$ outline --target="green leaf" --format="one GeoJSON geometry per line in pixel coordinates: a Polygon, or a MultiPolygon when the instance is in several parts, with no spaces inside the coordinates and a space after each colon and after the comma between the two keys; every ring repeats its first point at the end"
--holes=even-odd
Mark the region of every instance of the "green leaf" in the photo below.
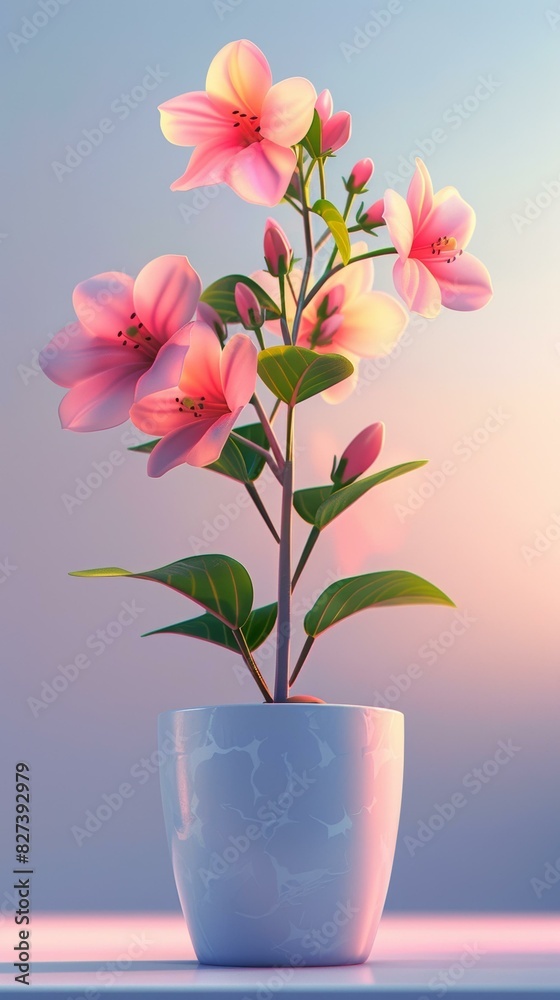
{"type": "MultiPolygon", "coordinates": [[[[247,475],[250,481],[255,481],[260,475],[266,463],[264,458],[251,448],[236,441],[237,446],[241,453],[245,462],[247,475]]],[[[235,432],[241,436],[269,450],[270,447],[268,439],[261,423],[259,422],[235,428],[235,432]]]]}
{"type": "Polygon", "coordinates": [[[303,401],[352,375],[353,366],[349,360],[338,354],[320,354],[309,349],[295,346],[277,346],[260,352],[258,364],[259,375],[268,388],[279,398],[290,405],[303,401]]]}
{"type": "Polygon", "coordinates": [[[328,485],[299,490],[294,493],[293,500],[294,507],[299,515],[307,522],[314,525],[317,512],[320,507],[327,498],[332,492],[333,488],[332,483],[328,485]]]}
{"type": "Polygon", "coordinates": [[[247,472],[245,461],[240,449],[235,440],[228,438],[225,444],[220,456],[217,460],[205,467],[228,477],[244,483],[250,481],[247,472]]]}
{"type": "Polygon", "coordinates": [[[247,570],[236,560],[224,555],[206,555],[186,558],[154,570],[136,574],[119,568],[113,567],[75,572],[69,575],[88,577],[106,577],[127,576],[137,579],[151,580],[162,583],[192,599],[232,628],[239,628],[245,623],[251,611],[253,599],[253,586],[247,570]]]}
{"type": "Polygon", "coordinates": [[[312,207],[312,211],[323,219],[331,233],[338,249],[342,261],[344,265],[348,264],[351,256],[351,245],[347,227],[343,217],[337,208],[329,201],[321,198],[317,200],[312,207]]]}
{"type": "Polygon", "coordinates": [[[314,638],[328,628],[347,617],[359,611],[370,607],[421,604],[441,604],[455,607],[454,603],[443,592],[421,577],[405,571],[384,571],[344,579],[331,584],[321,595],[304,619],[304,627],[307,634],[314,638]]]}
{"type": "Polygon", "coordinates": [[[316,110],[314,110],[312,122],[308,131],[302,142],[305,148],[315,160],[321,155],[321,137],[322,131],[321,120],[316,110]]]}
{"type": "Polygon", "coordinates": [[[321,530],[368,491],[379,484],[402,475],[419,468],[428,463],[424,460],[397,465],[342,487],[330,494],[318,508],[313,522],[316,527],[321,530]]]}
{"type": "MultiPolygon", "coordinates": [[[[144,635],[151,635],[167,633],[195,637],[226,648],[238,653],[240,650],[232,629],[217,619],[210,613],[202,616],[149,632],[144,635]]],[[[277,617],[277,604],[275,603],[252,611],[243,627],[243,632],[250,650],[255,650],[267,639],[273,628],[277,617]]]]}
{"type": "Polygon", "coordinates": [[[232,274],[218,280],[206,288],[200,296],[201,300],[213,307],[219,314],[224,322],[240,322],[240,318],[236,307],[234,294],[237,283],[241,282],[250,288],[254,293],[265,311],[265,319],[276,319],[280,314],[280,308],[256,282],[247,276],[238,274],[232,274]]]}
{"type": "Polygon", "coordinates": [[[151,453],[155,447],[159,442],[162,438],[157,438],[152,440],[148,441],[136,446],[132,446],[126,449],[133,452],[144,453],[151,453]]]}

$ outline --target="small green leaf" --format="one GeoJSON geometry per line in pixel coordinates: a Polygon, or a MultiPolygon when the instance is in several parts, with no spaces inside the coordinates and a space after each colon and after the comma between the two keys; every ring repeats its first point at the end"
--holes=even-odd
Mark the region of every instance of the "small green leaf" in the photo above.
{"type": "Polygon", "coordinates": [[[246,569],[236,560],[224,555],[207,555],[186,558],[151,571],[136,574],[114,567],[74,572],[70,575],[90,577],[104,577],[127,576],[137,579],[151,580],[162,583],[192,599],[232,628],[240,628],[246,621],[251,611],[253,599],[253,588],[251,579],[246,569]]]}
{"type": "MultiPolygon", "coordinates": [[[[204,614],[202,616],[149,632],[144,635],[152,635],[165,633],[196,637],[239,653],[240,650],[232,629],[220,621],[211,614],[204,614]]],[[[275,603],[252,611],[243,627],[243,631],[250,651],[256,650],[268,638],[274,626],[277,615],[277,604],[275,603]]]]}
{"type": "Polygon", "coordinates": [[[323,219],[331,233],[338,249],[343,265],[348,264],[351,256],[351,245],[347,227],[343,217],[337,208],[329,201],[321,198],[317,200],[312,207],[312,211],[323,219]]]}
{"type": "Polygon", "coordinates": [[[379,484],[402,475],[419,468],[427,464],[425,460],[400,464],[349,484],[331,493],[318,508],[313,522],[317,528],[321,530],[368,491],[379,484]]]}
{"type": "Polygon", "coordinates": [[[213,463],[205,467],[227,477],[244,483],[250,481],[247,472],[245,461],[240,449],[236,441],[228,437],[222,451],[220,457],[213,463]]]}
{"type": "Polygon", "coordinates": [[[317,512],[323,503],[332,492],[333,488],[332,483],[328,485],[299,490],[294,493],[293,500],[294,507],[299,515],[307,522],[314,525],[317,512]]]}
{"type": "MultiPolygon", "coordinates": [[[[235,441],[244,459],[248,478],[252,482],[256,480],[260,475],[265,465],[265,459],[251,448],[235,441]]],[[[268,439],[261,423],[254,423],[235,428],[235,432],[239,435],[268,450],[270,447],[268,439]]]]}
{"type": "Polygon", "coordinates": [[[384,571],[344,579],[331,584],[321,595],[304,619],[304,627],[307,634],[314,638],[328,628],[347,617],[361,610],[372,607],[420,604],[441,604],[455,607],[454,603],[443,592],[421,577],[405,571],[384,571]]]}
{"type": "Polygon", "coordinates": [[[321,139],[322,131],[321,120],[316,109],[314,111],[312,122],[308,131],[302,142],[305,148],[315,160],[321,155],[321,139]]]}
{"type": "Polygon", "coordinates": [[[353,366],[349,360],[338,354],[320,354],[309,349],[295,346],[277,346],[260,352],[258,364],[259,375],[268,388],[279,398],[290,405],[301,402],[349,377],[353,371],[353,366]]]}
{"type": "Polygon", "coordinates": [[[151,453],[155,447],[159,442],[162,438],[157,438],[152,440],[148,441],[136,446],[132,446],[126,449],[133,452],[144,453],[151,453]]]}
{"type": "Polygon", "coordinates": [[[238,274],[232,274],[218,280],[206,288],[200,296],[201,300],[213,307],[219,314],[224,322],[241,322],[235,303],[235,288],[237,283],[241,282],[250,288],[254,293],[265,311],[265,319],[276,319],[280,314],[280,308],[255,281],[247,276],[238,274]]]}

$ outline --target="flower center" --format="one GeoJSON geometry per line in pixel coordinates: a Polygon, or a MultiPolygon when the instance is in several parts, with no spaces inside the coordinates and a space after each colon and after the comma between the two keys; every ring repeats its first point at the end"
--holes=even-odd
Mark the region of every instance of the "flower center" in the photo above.
{"type": "Polygon", "coordinates": [[[142,322],[138,321],[137,313],[133,312],[130,316],[130,320],[136,320],[136,322],[117,332],[117,337],[124,347],[130,346],[134,350],[142,350],[143,354],[152,360],[155,358],[161,345],[157,339],[145,328],[142,322]]]}
{"type": "Polygon", "coordinates": [[[316,315],[316,321],[309,334],[309,345],[311,349],[329,346],[333,341],[336,333],[343,321],[341,309],[345,296],[345,290],[343,285],[336,285],[324,297],[317,308],[316,315]]]}
{"type": "Polygon", "coordinates": [[[449,263],[454,262],[463,252],[458,243],[456,237],[440,236],[430,244],[415,247],[412,256],[422,259],[428,259],[431,257],[434,261],[449,263]]]}
{"type": "Polygon", "coordinates": [[[259,116],[248,114],[239,110],[232,110],[232,129],[239,130],[238,137],[248,145],[255,142],[262,141],[260,120],[259,116]]]}

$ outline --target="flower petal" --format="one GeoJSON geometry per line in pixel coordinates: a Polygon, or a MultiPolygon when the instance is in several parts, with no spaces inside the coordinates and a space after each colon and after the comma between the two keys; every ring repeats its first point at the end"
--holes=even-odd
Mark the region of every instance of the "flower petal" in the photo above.
{"type": "Polygon", "coordinates": [[[54,382],[62,386],[71,387],[84,380],[109,369],[130,364],[127,350],[123,351],[121,342],[114,338],[114,345],[110,340],[97,338],[77,321],[68,325],[56,334],[39,355],[39,363],[44,373],[54,382]]]}
{"type": "Polygon", "coordinates": [[[202,290],[202,282],[186,256],[176,255],[163,255],[149,262],[140,272],[135,282],[133,292],[134,307],[143,324],[160,343],[165,342],[192,318],[202,290]]]}
{"type": "Polygon", "coordinates": [[[476,310],[482,308],[489,301],[493,294],[492,283],[487,269],[479,259],[469,253],[464,253],[449,264],[427,262],[426,265],[438,283],[441,291],[442,304],[448,308],[460,311],[476,310]]]}
{"type": "Polygon", "coordinates": [[[212,102],[205,91],[186,93],[163,103],[159,108],[161,118],[160,122],[162,131],[166,139],[173,144],[183,146],[191,146],[217,137],[231,130],[231,123],[212,102]]]}
{"type": "Polygon", "coordinates": [[[188,464],[201,467],[211,464],[219,458],[224,446],[235,423],[243,408],[241,407],[231,413],[227,413],[214,420],[196,444],[191,448],[187,460],[188,464]]]}
{"type": "Polygon", "coordinates": [[[132,406],[130,412],[131,420],[139,429],[148,434],[161,436],[200,422],[186,412],[180,410],[180,403],[176,402],[181,392],[177,385],[154,391],[136,400],[132,406]]]}
{"type": "Polygon", "coordinates": [[[121,272],[104,272],[78,284],[74,290],[72,300],[76,314],[84,327],[95,336],[112,344],[117,343],[117,332],[129,325],[131,314],[134,310],[133,301],[133,278],[121,272]]]}
{"type": "Polygon", "coordinates": [[[242,147],[236,139],[232,129],[232,137],[216,140],[209,140],[198,145],[193,152],[183,175],[171,184],[171,190],[190,190],[198,186],[221,184],[224,180],[225,168],[229,162],[242,147]]]}
{"type": "Polygon", "coordinates": [[[264,100],[261,115],[261,133],[264,138],[285,147],[293,146],[304,137],[310,127],[317,97],[315,88],[306,78],[294,77],[282,81],[271,87],[264,100]]]}
{"type": "Polygon", "coordinates": [[[136,383],[144,367],[138,364],[131,364],[100,373],[79,383],[67,393],[61,402],[59,412],[62,428],[83,432],[107,429],[118,425],[127,420],[133,402],[136,383]]]}
{"type": "Polygon", "coordinates": [[[315,108],[317,111],[320,119],[323,124],[332,116],[333,110],[333,101],[331,93],[328,89],[324,89],[318,96],[315,104],[315,108]]]}
{"type": "Polygon", "coordinates": [[[407,259],[411,249],[414,235],[412,218],[410,209],[404,198],[397,192],[391,189],[387,189],[384,196],[384,206],[383,218],[387,225],[390,237],[401,259],[407,259]]]}
{"type": "MultiPolygon", "coordinates": [[[[326,293],[338,285],[343,285],[345,290],[345,302],[352,301],[365,292],[370,290],[373,284],[374,276],[374,268],[373,259],[359,260],[344,267],[327,280],[315,297],[313,301],[317,300],[318,306],[326,293]]],[[[359,241],[351,245],[352,258],[367,252],[368,247],[365,241],[359,241]]],[[[340,257],[338,253],[334,263],[340,263],[340,257]]]]}
{"type": "Polygon", "coordinates": [[[265,139],[261,142],[249,145],[236,154],[227,165],[224,174],[224,179],[238,195],[248,202],[270,206],[278,204],[284,195],[290,182],[296,163],[296,158],[293,151],[265,139]]]}
{"type": "Polygon", "coordinates": [[[439,284],[422,261],[414,259],[403,260],[399,258],[394,265],[393,276],[395,287],[409,308],[428,318],[433,318],[439,314],[441,307],[441,294],[439,284]]]}
{"type": "Polygon", "coordinates": [[[190,346],[186,355],[179,383],[182,391],[185,395],[194,397],[205,396],[207,404],[216,403],[224,403],[225,399],[220,373],[220,367],[222,351],[216,334],[205,324],[197,322],[193,324],[190,335],[190,346]]]}
{"type": "Polygon", "coordinates": [[[228,406],[231,411],[246,406],[254,393],[257,373],[257,359],[258,353],[255,345],[246,334],[237,334],[228,341],[222,353],[220,366],[222,383],[225,397],[228,406]]]}
{"type": "Polygon", "coordinates": [[[270,67],[262,51],[250,40],[242,39],[227,44],[219,51],[210,64],[206,80],[206,90],[213,104],[223,112],[231,114],[232,110],[241,110],[254,115],[260,114],[265,95],[271,86],[272,78],[270,67]]]}
{"type": "Polygon", "coordinates": [[[434,197],[431,211],[415,234],[413,243],[413,247],[430,244],[440,237],[446,236],[455,238],[459,247],[464,249],[470,241],[475,227],[476,217],[474,210],[460,195],[456,188],[449,186],[440,190],[434,197]]]}
{"type": "Polygon", "coordinates": [[[352,394],[359,380],[359,358],[350,352],[337,347],[336,352],[347,358],[354,366],[354,370],[350,376],[344,380],[332,386],[321,394],[323,399],[330,404],[335,405],[344,401],[352,394]]]}
{"type": "Polygon", "coordinates": [[[406,199],[410,210],[412,221],[413,229],[417,230],[423,223],[431,210],[433,202],[433,188],[430,175],[424,163],[420,158],[416,158],[416,168],[410,183],[406,199]]]}
{"type": "Polygon", "coordinates": [[[345,350],[361,357],[373,357],[386,354],[392,350],[408,323],[408,316],[402,305],[392,296],[382,291],[369,291],[342,309],[343,323],[336,333],[332,348],[338,350],[339,346],[345,350]]]}
{"type": "Polygon", "coordinates": [[[149,369],[142,375],[137,384],[135,396],[135,402],[150,394],[165,389],[178,387],[186,355],[190,342],[190,336],[194,323],[188,323],[163,345],[149,369]]]}
{"type": "Polygon", "coordinates": [[[209,465],[218,459],[239,413],[235,412],[216,419],[199,419],[163,437],[153,450],[149,458],[147,472],[152,477],[159,477],[178,465],[185,463],[197,466],[209,465]]]}

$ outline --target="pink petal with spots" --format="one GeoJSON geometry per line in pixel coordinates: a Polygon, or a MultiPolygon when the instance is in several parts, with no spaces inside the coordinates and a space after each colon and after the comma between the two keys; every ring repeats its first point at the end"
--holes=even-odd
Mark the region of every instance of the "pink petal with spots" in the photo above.
{"type": "Polygon", "coordinates": [[[191,92],[179,96],[163,103],[159,108],[161,119],[161,129],[166,139],[175,145],[186,146],[196,145],[200,143],[218,138],[231,129],[231,123],[224,115],[212,102],[206,92],[191,92]]]}
{"type": "MultiPolygon", "coordinates": [[[[39,364],[46,375],[54,382],[61,386],[70,387],[84,380],[114,367],[130,365],[127,348],[123,349],[121,341],[114,337],[114,344],[109,340],[95,337],[78,322],[73,322],[57,333],[39,355],[39,364]]],[[[146,366],[150,362],[146,358],[146,366]]]]}
{"type": "Polygon", "coordinates": [[[224,114],[229,114],[233,110],[239,110],[256,115],[260,114],[265,95],[272,85],[272,77],[269,65],[262,51],[250,40],[242,39],[227,44],[219,51],[210,64],[206,80],[206,90],[214,106],[224,114]]]}

